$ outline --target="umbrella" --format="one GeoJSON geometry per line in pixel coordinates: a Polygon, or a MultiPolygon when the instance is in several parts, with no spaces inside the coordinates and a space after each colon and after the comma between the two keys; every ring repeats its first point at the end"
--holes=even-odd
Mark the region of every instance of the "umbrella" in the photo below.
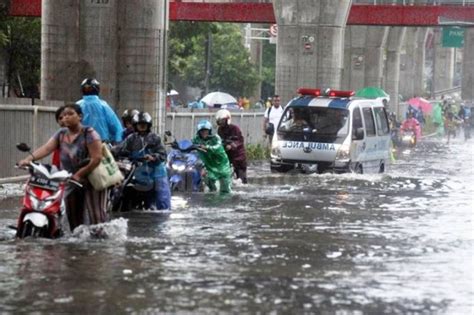
{"type": "Polygon", "coordinates": [[[167,96],[172,96],[179,95],[179,93],[175,90],[174,89],[170,90],[167,94],[167,96]]]}
{"type": "Polygon", "coordinates": [[[219,105],[221,106],[226,105],[237,104],[237,100],[234,97],[227,93],[221,92],[212,92],[202,97],[201,101],[205,103],[210,107],[216,107],[214,106],[219,105]]]}
{"type": "Polygon", "coordinates": [[[432,109],[432,104],[427,100],[421,97],[416,97],[409,99],[407,103],[419,109],[424,113],[431,113],[432,109]]]}
{"type": "Polygon", "coordinates": [[[389,101],[390,100],[390,96],[383,89],[376,87],[366,87],[359,90],[357,90],[355,94],[356,96],[370,99],[385,98],[389,101]]]}

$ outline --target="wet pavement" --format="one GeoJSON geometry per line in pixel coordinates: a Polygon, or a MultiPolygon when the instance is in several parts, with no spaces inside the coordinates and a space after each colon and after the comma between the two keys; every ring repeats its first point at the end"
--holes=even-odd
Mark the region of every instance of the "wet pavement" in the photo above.
{"type": "MultiPolygon", "coordinates": [[[[289,314],[472,314],[474,305],[473,259],[474,145],[457,140],[450,145],[436,141],[426,141],[414,150],[401,152],[385,175],[336,175],[270,174],[267,164],[253,164],[249,172],[250,182],[248,186],[237,185],[233,196],[226,197],[209,194],[197,194],[173,197],[174,210],[170,213],[133,212],[118,216],[105,227],[110,237],[106,240],[91,239],[87,230],[59,240],[15,240],[13,231],[6,226],[14,223],[18,212],[19,197],[0,200],[0,313],[87,313],[102,314],[119,313],[204,314],[208,313],[289,314]]],[[[0,198],[21,194],[17,186],[5,185],[0,191],[0,198]]]]}

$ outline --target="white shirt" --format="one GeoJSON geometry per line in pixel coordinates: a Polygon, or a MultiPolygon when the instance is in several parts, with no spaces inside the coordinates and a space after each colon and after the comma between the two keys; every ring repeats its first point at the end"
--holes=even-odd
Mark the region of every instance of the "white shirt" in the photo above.
{"type": "Polygon", "coordinates": [[[265,118],[269,118],[269,122],[273,124],[275,129],[278,127],[278,124],[282,115],[284,110],[283,109],[281,105],[277,108],[273,106],[271,107],[271,111],[269,107],[265,112],[264,117],[265,118]],[[268,113],[270,110],[270,116],[268,113]]]}

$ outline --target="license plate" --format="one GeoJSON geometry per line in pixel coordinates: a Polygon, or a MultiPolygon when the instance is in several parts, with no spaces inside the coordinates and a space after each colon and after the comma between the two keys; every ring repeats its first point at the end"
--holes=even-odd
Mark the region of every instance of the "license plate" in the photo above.
{"type": "Polygon", "coordinates": [[[34,177],[31,178],[29,183],[32,187],[33,186],[49,190],[57,190],[59,186],[59,182],[50,180],[46,178],[34,176],[34,177]]]}

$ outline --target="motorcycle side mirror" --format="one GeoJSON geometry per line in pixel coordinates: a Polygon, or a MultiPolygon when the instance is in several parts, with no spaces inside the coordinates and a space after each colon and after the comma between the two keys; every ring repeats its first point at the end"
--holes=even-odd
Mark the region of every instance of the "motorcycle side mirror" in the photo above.
{"type": "Polygon", "coordinates": [[[24,152],[28,152],[32,149],[25,143],[20,143],[16,145],[16,148],[21,151],[24,152]]]}

